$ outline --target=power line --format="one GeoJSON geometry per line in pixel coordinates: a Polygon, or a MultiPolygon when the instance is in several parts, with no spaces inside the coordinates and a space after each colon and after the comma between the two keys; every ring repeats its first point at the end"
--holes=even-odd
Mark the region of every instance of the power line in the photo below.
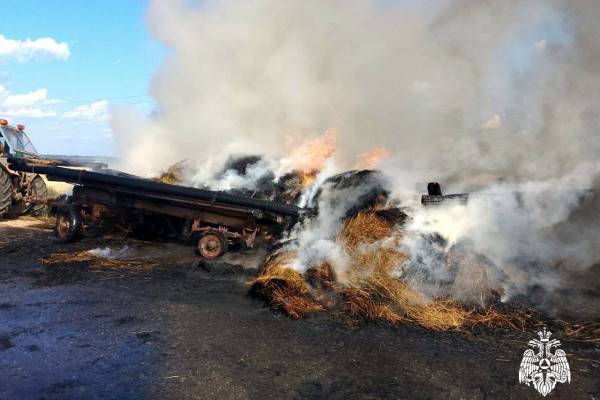
{"type": "Polygon", "coordinates": [[[103,101],[109,101],[120,100],[138,98],[142,98],[146,97],[151,99],[153,102],[153,99],[148,95],[133,95],[131,96],[126,96],[107,98],[101,98],[93,100],[86,100],[64,101],[60,101],[52,105],[74,104],[81,103],[91,103],[103,101]]]}

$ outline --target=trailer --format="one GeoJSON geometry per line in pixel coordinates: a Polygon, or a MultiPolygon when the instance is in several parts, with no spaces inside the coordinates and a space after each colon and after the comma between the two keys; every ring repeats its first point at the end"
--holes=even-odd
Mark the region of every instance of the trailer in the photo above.
{"type": "Polygon", "coordinates": [[[55,236],[57,241],[65,243],[75,240],[85,231],[93,227],[100,228],[104,225],[115,226],[148,238],[167,235],[194,242],[200,254],[207,259],[214,259],[225,253],[231,246],[254,247],[257,242],[270,242],[292,226],[308,210],[289,204],[269,201],[223,192],[162,183],[113,171],[112,174],[46,165],[36,165],[14,158],[9,160],[12,170],[45,175],[48,180],[66,182],[74,185],[72,196],[65,202],[50,202],[56,213],[55,236]]]}

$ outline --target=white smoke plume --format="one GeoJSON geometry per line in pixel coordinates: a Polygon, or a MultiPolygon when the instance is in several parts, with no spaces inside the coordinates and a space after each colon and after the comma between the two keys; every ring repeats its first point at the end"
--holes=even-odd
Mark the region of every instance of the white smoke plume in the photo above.
{"type": "MultiPolygon", "coordinates": [[[[262,154],[271,170],[277,171],[280,160],[291,154],[285,137],[312,137],[333,128],[337,133],[335,157],[338,171],[353,166],[357,155],[384,146],[390,153],[380,167],[390,178],[393,192],[406,206],[429,180],[438,180],[451,191],[483,190],[467,207],[429,211],[414,207],[410,230],[418,233],[439,232],[452,244],[465,239],[499,266],[510,265],[518,258],[551,263],[564,256],[575,257],[577,266],[594,262],[594,229],[574,226],[567,221],[598,174],[600,111],[600,26],[597,22],[600,6],[595,0],[432,1],[425,6],[412,1],[350,0],[343,1],[269,0],[215,1],[153,0],[148,15],[150,30],[170,51],[153,80],[151,90],[159,108],[148,118],[124,109],[114,111],[112,123],[127,170],[149,176],[182,159],[203,160],[192,182],[209,182],[231,154],[262,154]],[[553,231],[560,224],[573,235],[566,237],[553,231]]],[[[210,186],[225,189],[248,183],[233,175],[210,186]]]]}
{"type": "Polygon", "coordinates": [[[461,177],[484,173],[516,178],[554,178],[597,156],[600,143],[595,132],[599,105],[597,100],[599,55],[593,39],[599,32],[590,16],[599,8],[595,2],[541,1],[468,2],[458,1],[434,2],[427,9],[381,1],[328,1],[320,2],[263,0],[198,2],[154,0],[147,15],[153,34],[171,50],[153,81],[151,90],[159,105],[156,114],[146,118],[121,111],[113,114],[113,125],[130,171],[152,173],[184,158],[203,159],[231,153],[251,153],[283,157],[285,135],[315,135],[333,127],[339,131],[337,160],[349,167],[357,154],[383,145],[393,153],[390,170],[409,170],[414,179],[461,177]],[[492,116],[503,123],[490,130],[482,129],[492,116]]]}

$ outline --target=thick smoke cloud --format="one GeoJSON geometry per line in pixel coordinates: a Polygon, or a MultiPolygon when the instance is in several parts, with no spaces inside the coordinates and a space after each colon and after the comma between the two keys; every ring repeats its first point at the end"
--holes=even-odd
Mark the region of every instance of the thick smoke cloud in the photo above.
{"type": "Polygon", "coordinates": [[[349,167],[357,154],[383,145],[392,151],[387,168],[400,174],[404,186],[433,177],[460,179],[477,174],[517,179],[556,178],[569,172],[581,162],[596,158],[600,144],[596,130],[600,108],[598,97],[600,57],[597,42],[599,31],[594,19],[599,7],[592,1],[463,1],[433,2],[430,8],[413,8],[383,1],[327,1],[321,2],[261,0],[188,2],[155,0],[148,14],[150,29],[171,51],[153,80],[151,91],[158,103],[157,113],[149,118],[132,115],[130,111],[115,112],[113,123],[128,169],[147,174],[184,158],[201,159],[225,153],[256,153],[277,157],[285,155],[284,136],[317,135],[332,127],[339,131],[337,160],[349,167]]]}
{"type": "Polygon", "coordinates": [[[516,259],[550,263],[566,255],[582,265],[594,261],[595,229],[568,220],[588,188],[593,187],[598,171],[597,157],[600,152],[600,46],[599,3],[593,0],[434,1],[427,7],[410,2],[348,0],[344,1],[268,0],[216,1],[153,0],[148,16],[151,31],[170,51],[152,82],[151,91],[159,106],[154,115],[145,118],[128,110],[116,110],[111,119],[127,170],[148,175],[183,159],[202,160],[193,181],[208,181],[231,154],[259,154],[267,156],[269,167],[289,154],[285,137],[311,137],[333,128],[338,133],[335,157],[338,170],[353,166],[356,155],[384,145],[391,153],[381,166],[404,205],[409,205],[428,180],[438,180],[454,191],[484,190],[468,207],[442,216],[415,208],[411,227],[414,232],[441,231],[451,240],[467,239],[498,266],[513,265],[516,259]],[[561,223],[569,235],[554,232],[561,223]]]}

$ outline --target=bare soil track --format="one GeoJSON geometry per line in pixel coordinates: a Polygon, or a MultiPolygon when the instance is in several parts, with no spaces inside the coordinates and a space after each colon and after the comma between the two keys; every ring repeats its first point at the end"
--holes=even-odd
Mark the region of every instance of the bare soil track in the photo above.
{"type": "MultiPolygon", "coordinates": [[[[91,268],[85,263],[43,266],[40,259],[61,251],[72,252],[104,246],[144,246],[132,240],[88,239],[67,246],[51,243],[51,232],[43,225],[21,226],[0,222],[0,399],[439,399],[542,399],[534,389],[518,384],[517,373],[521,356],[534,332],[502,331],[481,329],[467,334],[459,332],[434,332],[410,325],[349,324],[333,315],[322,315],[297,322],[267,309],[260,303],[249,298],[243,281],[253,274],[251,270],[222,263],[199,265],[191,247],[163,244],[151,245],[162,251],[158,267],[91,268]]],[[[599,343],[576,341],[557,333],[571,363],[572,383],[558,386],[550,397],[554,399],[600,399],[600,348],[599,343]]]]}

